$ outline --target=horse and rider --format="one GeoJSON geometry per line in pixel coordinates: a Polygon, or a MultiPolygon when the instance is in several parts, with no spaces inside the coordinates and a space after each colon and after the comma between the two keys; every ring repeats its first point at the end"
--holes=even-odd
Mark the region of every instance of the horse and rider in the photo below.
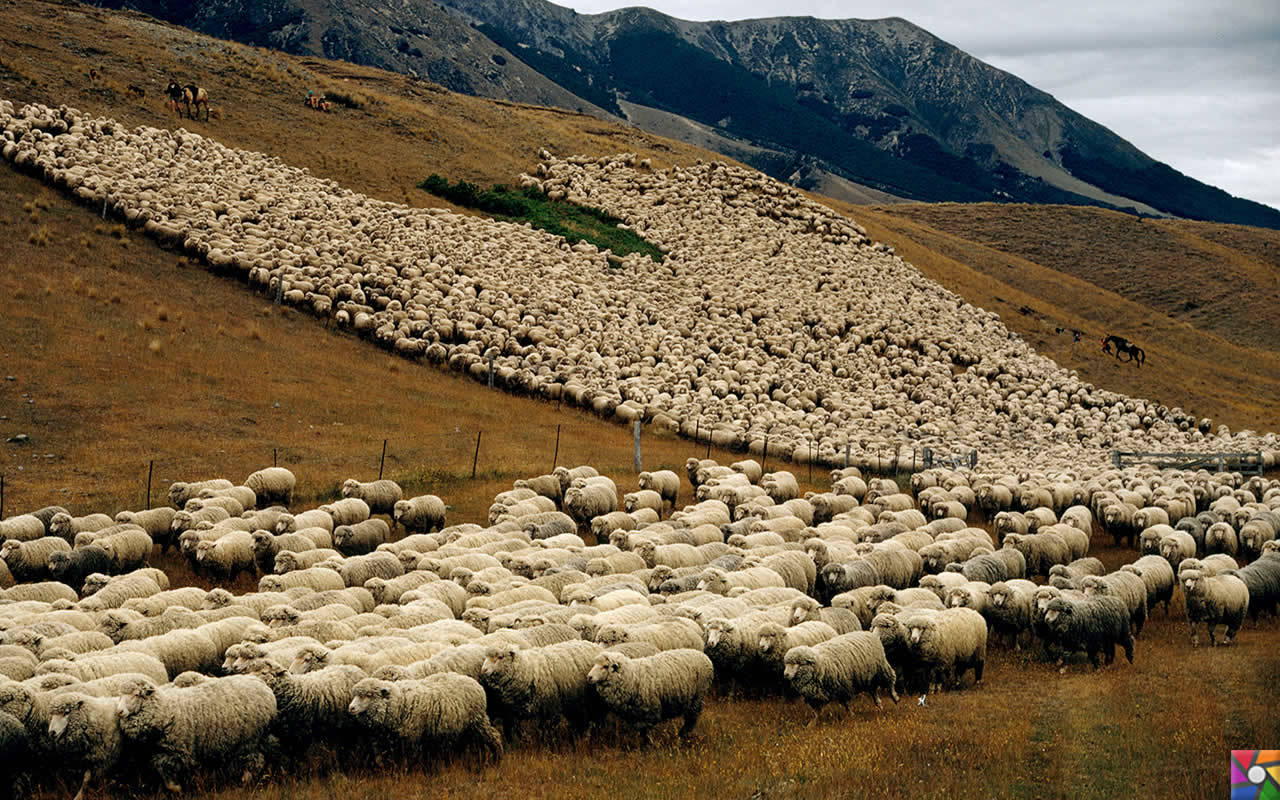
{"type": "Polygon", "coordinates": [[[182,111],[178,103],[184,104],[187,118],[198,119],[200,106],[204,106],[205,114],[205,122],[209,120],[209,98],[206,90],[193,84],[181,85],[172,77],[166,89],[166,94],[170,109],[182,117],[182,111]],[[194,104],[195,110],[194,116],[191,109],[194,104]]]}
{"type": "Polygon", "coordinates": [[[1140,368],[1145,361],[1145,350],[1123,337],[1107,334],[1102,341],[1102,351],[1111,355],[1113,344],[1115,348],[1115,356],[1118,361],[1122,353],[1126,355],[1128,361],[1133,362],[1140,368]]]}

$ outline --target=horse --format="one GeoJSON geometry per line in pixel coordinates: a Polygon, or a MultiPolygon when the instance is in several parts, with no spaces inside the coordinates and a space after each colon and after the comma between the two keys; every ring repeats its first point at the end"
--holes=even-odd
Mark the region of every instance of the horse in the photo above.
{"type": "Polygon", "coordinates": [[[190,84],[183,88],[183,94],[182,98],[187,111],[187,114],[190,119],[199,119],[199,107],[203,104],[205,112],[205,121],[209,121],[209,99],[206,90],[193,84],[190,84]],[[195,104],[195,114],[192,115],[191,106],[195,104]]]}
{"type": "Polygon", "coordinates": [[[1116,346],[1115,356],[1118,361],[1122,352],[1128,356],[1128,361],[1133,362],[1140,368],[1145,361],[1145,351],[1138,346],[1119,336],[1108,334],[1102,341],[1102,351],[1110,355],[1112,343],[1116,346]]]}

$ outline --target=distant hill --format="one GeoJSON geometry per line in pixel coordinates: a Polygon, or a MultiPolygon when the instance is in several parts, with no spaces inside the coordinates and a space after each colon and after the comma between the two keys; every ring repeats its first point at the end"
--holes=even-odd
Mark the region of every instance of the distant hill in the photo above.
{"type": "Polygon", "coordinates": [[[903,19],[835,20],[780,18],[725,22],[687,22],[641,7],[587,16],[541,0],[445,0],[443,5],[423,0],[210,0],[196,4],[166,0],[107,0],[107,5],[126,6],[214,35],[294,53],[337,58],[426,78],[456,91],[499,99],[544,104],[628,120],[648,130],[718,150],[793,184],[852,200],[985,201],[1099,205],[1138,213],[1280,228],[1280,211],[1203,184],[1148,156],[1123,139],[1022,80],[978,60],[903,19]]]}

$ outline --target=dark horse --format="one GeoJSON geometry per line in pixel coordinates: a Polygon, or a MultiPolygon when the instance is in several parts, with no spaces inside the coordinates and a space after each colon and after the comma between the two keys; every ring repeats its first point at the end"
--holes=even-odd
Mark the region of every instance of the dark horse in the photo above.
{"type": "Polygon", "coordinates": [[[1103,340],[1102,351],[1111,354],[1111,345],[1115,345],[1115,356],[1118,360],[1122,352],[1128,356],[1128,361],[1135,362],[1139,368],[1145,361],[1145,351],[1135,344],[1120,336],[1108,334],[1103,340]]]}

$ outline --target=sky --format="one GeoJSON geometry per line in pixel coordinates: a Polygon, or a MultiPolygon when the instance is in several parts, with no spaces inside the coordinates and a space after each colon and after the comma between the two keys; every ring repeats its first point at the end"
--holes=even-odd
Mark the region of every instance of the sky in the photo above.
{"type": "Polygon", "coordinates": [[[666,0],[632,3],[603,0],[573,0],[557,3],[587,14],[641,4],[686,20],[729,20],[781,16],[812,16],[832,19],[902,17],[981,60],[1017,76],[1127,140],[1149,155],[1196,179],[1236,195],[1280,208],[1280,0],[986,0],[666,0]]]}

